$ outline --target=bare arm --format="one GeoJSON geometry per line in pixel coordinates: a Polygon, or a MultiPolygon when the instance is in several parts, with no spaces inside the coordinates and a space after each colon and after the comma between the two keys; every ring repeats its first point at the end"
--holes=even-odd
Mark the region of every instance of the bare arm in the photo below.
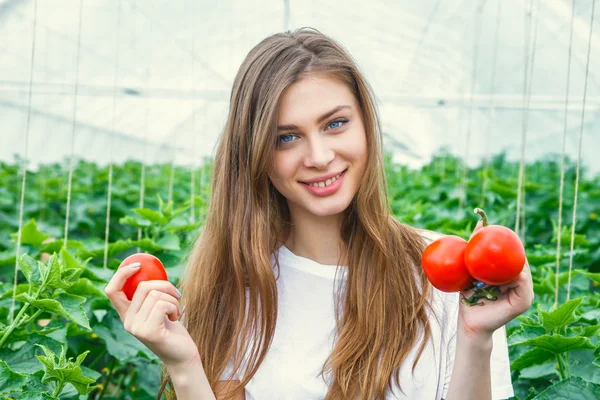
{"type": "MultiPolygon", "coordinates": [[[[240,381],[236,380],[227,381],[223,380],[216,383],[215,387],[216,397],[209,384],[201,361],[198,357],[195,361],[186,365],[172,366],[166,366],[169,373],[179,400],[193,399],[196,400],[220,400],[225,398],[221,393],[227,393],[235,386],[239,385],[240,381]]],[[[245,400],[245,392],[243,390],[234,400],[245,400]]]]}
{"type": "Polygon", "coordinates": [[[208,381],[200,359],[196,358],[193,362],[188,363],[184,365],[170,366],[166,366],[171,377],[178,399],[181,400],[193,399],[198,400],[217,400],[210,386],[208,381]]]}
{"type": "Polygon", "coordinates": [[[480,338],[475,339],[461,333],[457,333],[457,342],[454,365],[446,400],[453,400],[457,399],[466,400],[486,400],[491,399],[491,379],[490,364],[492,348],[492,337],[480,338]]]}

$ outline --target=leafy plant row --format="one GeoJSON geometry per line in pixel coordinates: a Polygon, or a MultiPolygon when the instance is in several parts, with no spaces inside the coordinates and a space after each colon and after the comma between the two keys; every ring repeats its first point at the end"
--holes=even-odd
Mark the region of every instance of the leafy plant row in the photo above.
{"type": "MultiPolygon", "coordinates": [[[[28,171],[20,255],[16,258],[22,159],[11,163],[0,163],[0,398],[29,399],[152,399],[157,393],[161,366],[156,356],[125,331],[103,290],[122,258],[141,249],[161,258],[174,284],[182,274],[186,251],[203,225],[210,193],[212,166],[209,159],[195,172],[194,197],[191,192],[191,172],[189,168],[146,164],[143,206],[140,202],[141,163],[129,162],[114,166],[109,236],[105,242],[108,167],[78,160],[73,171],[68,239],[64,241],[68,180],[68,162],[40,166],[36,171],[28,171]],[[15,262],[20,269],[15,280],[15,262]]],[[[529,312],[507,326],[513,384],[517,399],[600,398],[600,351],[597,344],[600,331],[600,220],[600,177],[584,172],[579,188],[573,253],[570,249],[575,166],[567,159],[562,226],[558,231],[560,161],[551,157],[526,165],[520,230],[534,278],[536,300],[529,312]],[[559,302],[553,301],[558,282],[559,302]],[[561,270],[555,274],[557,258],[561,270]]],[[[442,152],[420,169],[411,169],[386,157],[386,177],[390,206],[395,216],[407,224],[467,238],[477,219],[471,214],[473,206],[484,206],[493,223],[514,227],[517,207],[518,165],[499,153],[483,165],[465,170],[461,160],[442,152]]]]}

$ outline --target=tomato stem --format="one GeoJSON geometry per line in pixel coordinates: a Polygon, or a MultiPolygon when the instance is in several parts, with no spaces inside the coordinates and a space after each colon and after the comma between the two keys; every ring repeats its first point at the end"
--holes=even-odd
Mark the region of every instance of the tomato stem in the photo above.
{"type": "Polygon", "coordinates": [[[480,215],[483,222],[483,226],[488,226],[488,219],[486,214],[483,209],[480,208],[476,208],[475,207],[474,212],[480,215]]]}
{"type": "Polygon", "coordinates": [[[496,301],[500,292],[499,286],[489,285],[475,280],[470,287],[465,290],[472,290],[472,295],[468,298],[461,293],[462,301],[468,306],[480,305],[484,305],[484,303],[478,300],[485,299],[492,301],[496,301]]]}

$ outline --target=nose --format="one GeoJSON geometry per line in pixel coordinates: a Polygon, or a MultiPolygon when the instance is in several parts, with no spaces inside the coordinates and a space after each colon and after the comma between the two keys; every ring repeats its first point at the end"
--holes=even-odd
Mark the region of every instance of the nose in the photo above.
{"type": "Polygon", "coordinates": [[[308,148],[306,156],[304,158],[304,167],[312,167],[320,169],[326,168],[329,163],[335,158],[335,151],[327,143],[323,138],[318,136],[316,137],[312,137],[308,142],[308,148]]]}

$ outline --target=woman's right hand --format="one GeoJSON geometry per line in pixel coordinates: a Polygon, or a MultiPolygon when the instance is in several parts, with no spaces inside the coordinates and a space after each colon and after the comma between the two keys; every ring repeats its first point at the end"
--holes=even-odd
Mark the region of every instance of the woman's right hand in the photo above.
{"type": "Polygon", "coordinates": [[[122,289],[127,279],[139,271],[139,262],[128,265],[121,264],[105,288],[105,293],[117,311],[126,330],[139,340],[163,361],[167,367],[171,366],[175,367],[188,364],[199,359],[197,347],[187,330],[179,320],[181,313],[178,301],[180,296],[174,285],[167,281],[158,280],[144,281],[139,284],[133,298],[129,301],[122,289]]]}

